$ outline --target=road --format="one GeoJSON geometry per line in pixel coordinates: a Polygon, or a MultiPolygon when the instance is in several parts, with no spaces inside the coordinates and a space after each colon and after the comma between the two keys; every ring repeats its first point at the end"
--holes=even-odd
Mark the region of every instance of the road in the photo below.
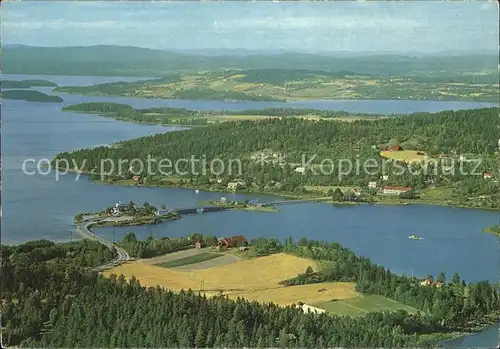
{"type": "Polygon", "coordinates": [[[79,223],[76,226],[76,231],[84,238],[92,240],[97,241],[104,245],[112,251],[116,253],[116,257],[111,261],[95,268],[92,270],[100,271],[108,269],[116,266],[131,260],[131,258],[127,252],[121,248],[109,242],[102,238],[95,235],[90,229],[92,225],[97,223],[101,219],[97,218],[88,218],[79,223]]]}
{"type": "MultiPolygon", "coordinates": [[[[82,221],[76,225],[76,231],[84,238],[100,242],[112,251],[116,253],[116,257],[111,261],[95,268],[93,270],[99,271],[106,270],[131,260],[131,258],[127,252],[121,248],[100,237],[96,236],[90,229],[90,227],[100,221],[112,220],[111,218],[104,219],[94,215],[84,217],[82,221]]],[[[329,197],[319,197],[317,198],[298,199],[286,200],[281,200],[270,202],[261,203],[260,206],[266,206],[284,204],[294,204],[310,202],[315,202],[331,198],[329,197]]],[[[189,210],[187,209],[176,209],[179,210],[189,210]]],[[[119,220],[115,218],[113,220],[119,220]]]]}

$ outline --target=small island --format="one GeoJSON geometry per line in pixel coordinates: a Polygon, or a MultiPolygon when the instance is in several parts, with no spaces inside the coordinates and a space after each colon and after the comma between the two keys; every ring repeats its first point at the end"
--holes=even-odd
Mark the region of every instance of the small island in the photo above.
{"type": "Polygon", "coordinates": [[[159,224],[168,220],[178,219],[181,217],[179,213],[174,210],[168,209],[165,205],[161,205],[161,209],[158,209],[146,201],[143,206],[139,206],[132,201],[128,203],[117,202],[114,206],[111,206],[102,211],[93,213],[78,213],[74,218],[75,223],[82,223],[85,219],[90,217],[98,221],[94,224],[95,227],[120,226],[135,226],[159,224]]]}
{"type": "Polygon", "coordinates": [[[273,206],[267,206],[262,204],[256,203],[251,203],[247,200],[243,201],[230,201],[226,200],[223,196],[220,201],[215,200],[207,201],[199,201],[198,203],[202,205],[209,205],[226,208],[230,210],[242,210],[249,211],[270,212],[280,212],[273,206]]]}
{"type": "Polygon", "coordinates": [[[1,88],[4,89],[17,89],[21,88],[40,87],[55,87],[59,86],[55,83],[51,81],[39,79],[36,79],[32,80],[23,80],[19,81],[11,80],[3,80],[1,83],[1,88]]]}
{"type": "Polygon", "coordinates": [[[488,233],[493,234],[500,237],[500,224],[499,224],[489,227],[483,229],[484,232],[488,233]]]}
{"type": "Polygon", "coordinates": [[[63,102],[62,98],[58,96],[50,95],[37,91],[27,90],[8,90],[6,91],[2,91],[2,99],[10,99],[23,100],[33,102],[63,102]]]}

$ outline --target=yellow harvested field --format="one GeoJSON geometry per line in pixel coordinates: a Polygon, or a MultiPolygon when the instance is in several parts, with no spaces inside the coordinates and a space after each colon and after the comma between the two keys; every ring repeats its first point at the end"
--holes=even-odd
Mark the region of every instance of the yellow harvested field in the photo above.
{"type": "Polygon", "coordinates": [[[233,299],[240,297],[261,302],[272,302],[282,305],[287,305],[300,301],[307,303],[326,301],[333,299],[350,299],[358,296],[352,283],[329,283],[284,287],[278,284],[282,281],[295,277],[309,266],[316,270],[319,266],[313,261],[283,253],[251,259],[238,261],[234,263],[217,267],[187,272],[179,271],[152,265],[139,261],[130,262],[104,272],[105,277],[111,274],[122,274],[127,278],[134,276],[140,281],[141,285],[149,287],[158,285],[176,291],[191,289],[195,291],[202,291],[208,295],[215,295],[221,291],[233,299]],[[327,290],[319,292],[317,291],[323,288],[327,290]]]}
{"type": "Polygon", "coordinates": [[[424,153],[426,155],[419,155],[417,151],[411,150],[403,150],[399,151],[383,151],[379,153],[383,157],[400,161],[411,162],[421,162],[426,161],[428,160],[428,156],[424,153]]]}
{"type": "Polygon", "coordinates": [[[276,304],[285,306],[300,302],[308,304],[324,301],[330,301],[333,299],[342,300],[351,299],[359,297],[359,293],[354,290],[354,284],[346,282],[345,283],[339,282],[338,283],[331,282],[327,283],[323,283],[274,288],[270,289],[251,291],[245,291],[241,292],[235,291],[225,292],[229,297],[234,299],[238,297],[256,301],[261,303],[272,302],[276,304]],[[317,292],[322,289],[326,289],[325,291],[317,292]]]}

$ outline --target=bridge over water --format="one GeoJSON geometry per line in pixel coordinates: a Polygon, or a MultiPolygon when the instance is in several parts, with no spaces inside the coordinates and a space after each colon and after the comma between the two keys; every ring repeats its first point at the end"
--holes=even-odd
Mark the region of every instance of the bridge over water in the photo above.
{"type": "MultiPolygon", "coordinates": [[[[298,204],[303,203],[314,203],[319,201],[323,201],[331,199],[330,197],[320,197],[318,198],[298,199],[280,200],[258,203],[260,202],[254,201],[250,204],[263,207],[278,205],[298,204]]],[[[177,212],[180,214],[192,214],[208,212],[213,212],[226,210],[231,209],[237,206],[219,206],[213,205],[211,206],[196,207],[180,208],[173,209],[171,210],[177,212]]]]}

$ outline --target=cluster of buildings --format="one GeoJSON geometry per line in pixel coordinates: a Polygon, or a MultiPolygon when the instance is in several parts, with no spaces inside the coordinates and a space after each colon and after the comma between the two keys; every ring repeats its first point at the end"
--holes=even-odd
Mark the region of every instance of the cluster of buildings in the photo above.
{"type": "MultiPolygon", "coordinates": [[[[399,195],[400,194],[406,192],[412,191],[413,189],[412,187],[396,186],[383,186],[379,188],[377,182],[375,181],[370,181],[368,184],[368,188],[375,189],[379,189],[385,194],[399,195]]],[[[384,178],[384,181],[388,179],[384,178]]],[[[388,176],[384,176],[382,177],[387,177],[388,176]]]]}
{"type": "MultiPolygon", "coordinates": [[[[135,204],[136,203],[129,204],[131,203],[123,203],[119,200],[112,209],[111,214],[114,216],[118,216],[122,214],[127,213],[131,208],[132,207],[138,212],[146,212],[146,208],[145,207],[141,207],[135,204]]],[[[157,216],[162,216],[167,214],[171,212],[171,210],[169,209],[158,209],[153,213],[157,216]]]]}
{"type": "Polygon", "coordinates": [[[245,181],[240,179],[237,179],[233,181],[228,183],[227,188],[232,191],[236,191],[237,190],[245,187],[246,186],[246,182],[245,181]]]}
{"type": "MultiPolygon", "coordinates": [[[[222,248],[233,248],[237,247],[241,250],[247,250],[248,248],[248,241],[245,237],[241,235],[236,235],[238,236],[226,237],[222,237],[218,238],[216,249],[219,250],[222,248]]],[[[196,241],[194,246],[198,249],[202,248],[202,244],[201,241],[196,241]]]]}

